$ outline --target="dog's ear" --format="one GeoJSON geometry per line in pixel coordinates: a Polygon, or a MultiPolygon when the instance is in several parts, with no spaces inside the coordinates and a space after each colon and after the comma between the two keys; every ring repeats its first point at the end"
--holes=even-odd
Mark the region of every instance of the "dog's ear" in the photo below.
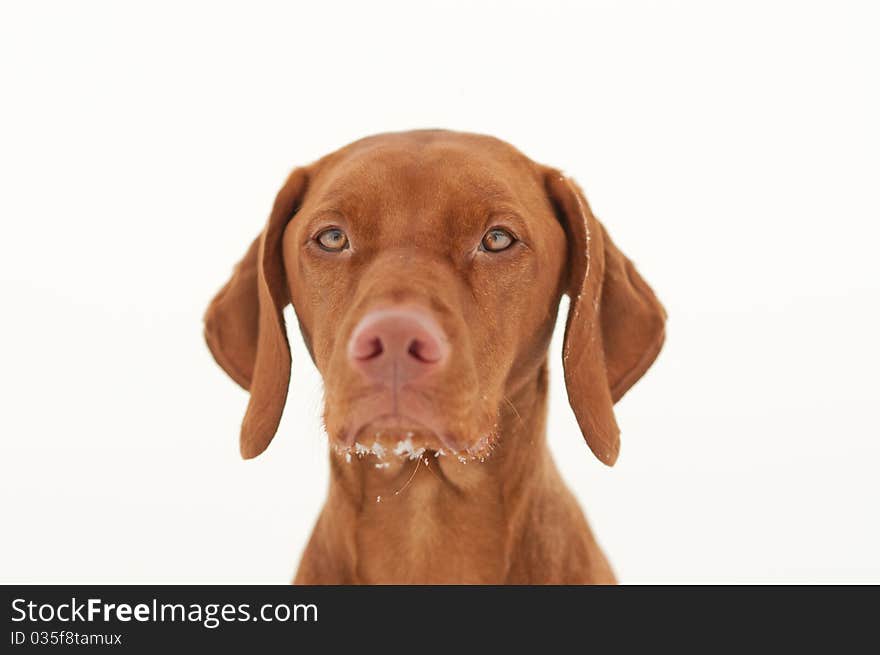
{"type": "Polygon", "coordinates": [[[600,461],[610,466],[616,461],[620,448],[619,431],[612,407],[647,370],[656,358],[664,341],[666,312],[651,289],[639,274],[632,263],[613,243],[604,228],[593,215],[580,188],[572,180],[549,168],[544,177],[548,194],[566,234],[568,244],[567,291],[570,301],[563,348],[563,362],[568,397],[587,444],[600,461]]]}
{"type": "Polygon", "coordinates": [[[291,356],[284,323],[283,310],[289,299],[281,245],[284,228],[300,206],[308,183],[307,169],[297,169],[289,177],[277,196],[266,226],[235,268],[231,278],[210,303],[204,318],[206,341],[215,359],[231,378],[251,393],[241,430],[240,448],[243,458],[255,457],[266,449],[277,430],[287,397],[291,365],[291,356]]]}

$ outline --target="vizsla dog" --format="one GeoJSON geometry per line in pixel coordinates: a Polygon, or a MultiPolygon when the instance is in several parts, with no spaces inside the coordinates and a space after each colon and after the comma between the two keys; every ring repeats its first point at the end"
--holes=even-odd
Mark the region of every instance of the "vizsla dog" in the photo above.
{"type": "Polygon", "coordinates": [[[414,583],[610,584],[616,580],[578,505],[558,474],[545,440],[549,345],[562,293],[571,297],[562,354],[568,397],[588,446],[601,461],[612,466],[619,453],[619,434],[612,405],[647,371],[664,341],[665,312],[647,284],[594,217],[579,187],[557,170],[533,162],[511,146],[491,137],[434,130],[378,135],[358,141],[292,173],[277,196],[269,221],[206,312],[206,340],[219,365],[251,395],[241,431],[241,454],[247,459],[264,452],[277,430],[288,391],[291,361],[282,309],[292,302],[306,346],[325,382],[324,424],[331,444],[329,493],[293,582],[307,584],[414,583]]]}

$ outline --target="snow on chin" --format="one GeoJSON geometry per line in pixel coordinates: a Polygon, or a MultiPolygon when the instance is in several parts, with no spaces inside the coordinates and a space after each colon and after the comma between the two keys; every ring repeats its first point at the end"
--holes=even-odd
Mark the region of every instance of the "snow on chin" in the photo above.
{"type": "MultiPolygon", "coordinates": [[[[411,432],[406,432],[404,438],[398,438],[394,446],[384,445],[379,440],[387,435],[377,432],[373,443],[368,446],[357,441],[350,447],[335,447],[336,452],[345,457],[345,461],[351,463],[353,453],[361,460],[364,456],[373,456],[380,462],[375,464],[375,468],[387,468],[390,464],[382,461],[388,456],[393,456],[399,459],[412,461],[420,459],[429,450],[426,446],[419,443],[421,435],[411,432]]],[[[484,462],[491,454],[497,440],[497,432],[493,431],[479,439],[476,443],[464,450],[447,451],[442,448],[434,450],[434,458],[450,455],[456,458],[462,464],[475,461],[484,462]]]]}
{"type": "MultiPolygon", "coordinates": [[[[384,447],[377,440],[369,447],[363,445],[356,441],[353,446],[354,453],[360,457],[367,455],[375,455],[379,460],[383,459],[386,451],[384,447]]],[[[350,453],[351,448],[346,451],[350,453]]]]}
{"type": "Polygon", "coordinates": [[[405,440],[398,441],[393,451],[394,455],[399,456],[397,457],[405,456],[412,460],[418,459],[425,451],[425,447],[413,447],[412,436],[407,436],[405,440]]]}

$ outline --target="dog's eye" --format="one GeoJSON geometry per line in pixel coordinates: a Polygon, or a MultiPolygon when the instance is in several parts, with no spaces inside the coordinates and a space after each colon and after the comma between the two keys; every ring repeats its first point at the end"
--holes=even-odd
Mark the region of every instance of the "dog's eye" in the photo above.
{"type": "Polygon", "coordinates": [[[515,237],[506,230],[502,228],[492,228],[483,236],[481,244],[482,249],[489,252],[499,252],[508,249],[516,241],[515,237]]]}
{"type": "Polygon", "coordinates": [[[340,228],[328,228],[319,233],[315,239],[321,248],[326,251],[333,252],[338,252],[346,249],[349,245],[347,236],[340,228]]]}

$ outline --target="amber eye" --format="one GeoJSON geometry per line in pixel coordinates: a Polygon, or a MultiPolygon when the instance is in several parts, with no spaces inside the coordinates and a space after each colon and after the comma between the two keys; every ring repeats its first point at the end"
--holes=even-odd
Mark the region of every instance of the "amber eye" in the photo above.
{"type": "Polygon", "coordinates": [[[338,252],[347,249],[349,246],[348,239],[345,233],[339,228],[329,228],[320,232],[315,239],[320,247],[325,251],[334,252],[338,252]]]}
{"type": "Polygon", "coordinates": [[[506,250],[516,241],[515,237],[506,230],[502,228],[492,228],[483,236],[481,244],[482,249],[489,252],[498,252],[506,250]]]}

